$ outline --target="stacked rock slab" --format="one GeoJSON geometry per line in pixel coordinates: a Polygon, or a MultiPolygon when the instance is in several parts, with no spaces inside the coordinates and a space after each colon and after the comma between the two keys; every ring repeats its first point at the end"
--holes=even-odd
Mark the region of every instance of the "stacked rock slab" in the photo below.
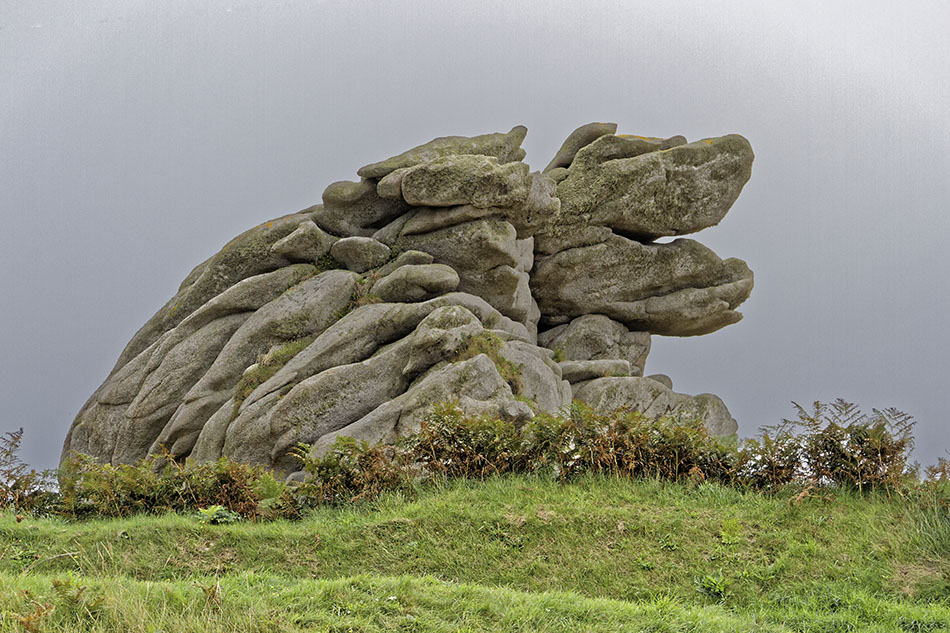
{"type": "Polygon", "coordinates": [[[322,204],[264,223],[242,234],[189,274],[176,295],[133,336],[108,378],[79,412],[66,438],[63,457],[78,451],[103,462],[128,463],[162,451],[204,462],[224,456],[292,473],[296,465],[286,452],[304,441],[319,455],[340,435],[384,443],[415,430],[434,403],[453,401],[466,413],[493,415],[517,425],[541,411],[555,413],[576,399],[602,410],[635,409],[649,414],[700,417],[714,435],[733,435],[737,427],[721,400],[710,394],[691,396],[675,393],[668,377],[643,375],[652,334],[685,336],[709,333],[742,318],[736,309],[752,289],[752,273],[740,259],[723,260],[698,242],[681,238],[659,244],[655,239],[690,234],[720,222],[750,176],[753,153],[746,140],[735,135],[697,141],[616,135],[616,124],[592,123],[572,132],[543,173],[530,171],[520,147],[527,129],[470,137],[443,137],[357,171],[360,180],[327,186],[322,204]]]}

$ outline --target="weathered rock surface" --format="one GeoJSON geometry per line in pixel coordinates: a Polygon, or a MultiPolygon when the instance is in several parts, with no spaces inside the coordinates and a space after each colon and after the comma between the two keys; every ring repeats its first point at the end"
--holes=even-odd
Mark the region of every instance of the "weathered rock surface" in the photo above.
{"type": "Polygon", "coordinates": [[[289,235],[274,243],[271,249],[274,254],[285,257],[290,261],[309,262],[315,262],[319,260],[329,252],[332,245],[339,239],[324,232],[313,221],[309,220],[302,223],[289,235]]]}
{"type": "Polygon", "coordinates": [[[354,236],[370,236],[378,227],[403,214],[407,208],[405,202],[380,198],[377,192],[377,184],[373,181],[364,179],[359,182],[342,181],[334,183],[327,187],[323,194],[323,204],[312,208],[312,218],[321,228],[339,237],[354,236]]]}
{"type": "Polygon", "coordinates": [[[559,363],[563,379],[572,384],[603,377],[631,376],[631,367],[628,361],[617,359],[599,359],[595,360],[563,361],[559,363]]]}
{"type": "Polygon", "coordinates": [[[543,170],[547,174],[556,169],[570,167],[578,151],[604,135],[614,135],[617,129],[617,123],[591,123],[580,127],[570,134],[549,164],[543,170]]]}
{"type": "Polygon", "coordinates": [[[676,146],[682,137],[659,141],[637,137],[627,138],[607,135],[582,148],[574,159],[568,177],[558,184],[557,194],[562,204],[562,215],[566,221],[608,226],[618,233],[641,239],[688,234],[718,224],[735,201],[751,174],[753,154],[749,143],[741,136],[733,135],[676,146]]]}
{"type": "Polygon", "coordinates": [[[522,341],[512,340],[505,342],[500,351],[501,356],[519,368],[522,396],[534,402],[540,410],[550,412],[557,411],[569,405],[571,400],[569,387],[562,375],[560,366],[552,360],[549,350],[522,341]]]}
{"type": "Polygon", "coordinates": [[[371,292],[377,296],[385,302],[413,302],[425,300],[455,290],[459,283],[459,275],[451,267],[441,264],[425,264],[421,265],[407,265],[399,267],[373,285],[371,292]]]}
{"type": "Polygon", "coordinates": [[[647,378],[658,382],[663,385],[672,390],[673,386],[672,379],[668,376],[664,374],[650,374],[647,378]]]}
{"type": "Polygon", "coordinates": [[[339,430],[321,437],[313,446],[312,453],[319,455],[328,448],[337,437],[343,435],[370,442],[390,441],[400,436],[417,431],[432,403],[453,401],[465,415],[489,415],[516,423],[530,419],[533,415],[528,405],[514,399],[510,387],[499,375],[493,362],[483,354],[469,360],[434,368],[404,394],[379,407],[363,418],[339,430]]]}
{"type": "Polygon", "coordinates": [[[330,249],[330,255],[350,270],[359,273],[381,266],[389,260],[391,253],[391,249],[383,243],[369,237],[356,236],[341,239],[335,242],[330,249]]]}
{"type": "Polygon", "coordinates": [[[723,261],[708,248],[693,240],[679,239],[667,244],[646,244],[613,234],[605,243],[573,248],[537,260],[531,279],[532,292],[547,323],[557,324],[591,312],[603,314],[622,323],[630,330],[677,336],[706,334],[738,321],[742,316],[734,309],[749,296],[753,285],[752,273],[742,260],[732,259],[723,261]]]}
{"type": "Polygon", "coordinates": [[[446,207],[470,204],[476,208],[499,207],[509,207],[523,203],[529,194],[528,165],[518,162],[501,164],[493,157],[474,155],[453,155],[431,160],[409,169],[402,174],[401,185],[402,197],[412,206],[446,207]]]}
{"type": "Polygon", "coordinates": [[[558,412],[575,397],[601,409],[634,408],[651,415],[699,416],[715,435],[735,433],[735,422],[717,396],[677,394],[666,376],[642,377],[652,334],[685,336],[711,332],[742,317],[735,309],[752,291],[752,273],[741,260],[721,258],[694,240],[680,239],[668,244],[651,243],[655,237],[694,232],[720,222],[748,178],[753,154],[744,138],[733,135],[689,144],[681,136],[668,139],[616,135],[616,124],[592,122],[571,133],[542,175],[522,163],[525,128],[473,137],[443,137],[359,170],[360,181],[339,181],[325,188],[322,204],[259,225],[237,237],[187,276],[176,295],[132,337],[109,376],[78,413],[64,443],[64,455],[77,450],[103,462],[127,463],[167,448],[175,457],[206,461],[225,456],[291,472],[297,467],[286,452],[298,442],[311,443],[317,455],[341,435],[386,442],[414,430],[436,402],[453,400],[467,413],[493,415],[518,424],[538,412],[558,412]],[[495,351],[473,356],[468,343],[483,336],[495,351]]]}
{"type": "Polygon", "coordinates": [[[506,316],[528,325],[531,330],[535,329],[539,316],[537,306],[531,294],[528,271],[533,267],[533,254],[527,241],[518,240],[516,229],[505,220],[490,218],[463,223],[424,233],[400,236],[395,242],[397,248],[418,250],[432,254],[435,262],[447,265],[459,272],[460,282],[457,290],[482,297],[506,316]]]}
{"type": "Polygon", "coordinates": [[[335,316],[348,305],[355,286],[355,277],[352,273],[334,270],[321,274],[294,287],[253,314],[226,343],[209,369],[187,393],[167,425],[156,439],[150,450],[156,453],[162,445],[177,455],[189,454],[205,422],[225,403],[230,400],[246,368],[275,346],[318,333],[332,323],[335,316]]]}
{"type": "Polygon", "coordinates": [[[398,169],[410,167],[438,158],[455,155],[481,155],[494,157],[501,163],[523,160],[525,153],[520,147],[527,133],[525,126],[516,126],[506,134],[498,133],[480,135],[474,137],[452,136],[438,138],[386,160],[359,168],[357,174],[364,178],[381,178],[398,169]]]}
{"type": "Polygon", "coordinates": [[[607,411],[626,409],[639,411],[648,416],[679,416],[685,418],[702,420],[710,434],[720,436],[729,436],[737,431],[738,426],[720,399],[712,394],[703,394],[692,396],[676,393],[659,381],[648,378],[636,377],[607,377],[590,381],[574,393],[575,398],[596,409],[607,411]]]}
{"type": "Polygon", "coordinates": [[[431,264],[434,259],[430,254],[419,251],[411,250],[401,253],[392,261],[379,268],[374,271],[379,278],[388,275],[399,267],[411,265],[422,265],[431,264]]]}
{"type": "Polygon", "coordinates": [[[574,319],[568,324],[558,326],[538,335],[538,343],[553,350],[566,361],[621,360],[629,364],[626,373],[637,376],[642,374],[651,343],[650,334],[646,332],[631,332],[621,324],[601,314],[587,314],[574,319]]]}

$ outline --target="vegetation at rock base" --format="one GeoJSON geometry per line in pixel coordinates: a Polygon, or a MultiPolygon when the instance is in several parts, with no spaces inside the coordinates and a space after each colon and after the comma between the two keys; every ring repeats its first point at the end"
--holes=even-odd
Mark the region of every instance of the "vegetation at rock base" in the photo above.
{"type": "Polygon", "coordinates": [[[365,442],[360,442],[348,437],[339,437],[326,454],[320,457],[311,457],[309,445],[300,444],[290,453],[301,462],[302,469],[308,474],[307,479],[291,491],[294,496],[302,505],[308,506],[359,502],[365,499],[373,499],[385,492],[411,487],[412,479],[410,467],[395,459],[395,448],[381,445],[370,446],[365,442]]]}
{"type": "MultiPolygon", "coordinates": [[[[816,402],[810,411],[796,404],[799,419],[765,428],[758,437],[737,443],[709,435],[702,421],[665,416],[654,418],[622,409],[605,415],[577,402],[558,416],[541,413],[519,426],[487,416],[467,416],[451,402],[434,406],[417,431],[393,445],[373,445],[340,436],[324,455],[314,457],[305,443],[291,450],[306,478],[291,484],[262,467],[233,462],[225,457],[211,463],[178,462],[169,455],[153,455],[134,464],[100,464],[88,456],[75,455],[65,460],[56,474],[59,490],[49,490],[51,475],[29,471],[16,455],[23,431],[8,433],[0,442],[0,502],[21,511],[56,514],[71,518],[125,516],[135,512],[194,511],[208,505],[221,505],[250,519],[293,518],[312,505],[347,503],[374,498],[387,491],[407,489],[434,477],[482,478],[493,475],[535,473],[563,482],[591,473],[689,483],[714,482],[744,490],[773,491],[795,484],[808,490],[843,489],[899,495],[919,486],[919,473],[907,460],[913,444],[913,418],[894,409],[865,414],[856,406],[840,399],[830,404],[816,402]]],[[[943,459],[926,471],[929,486],[947,485],[949,466],[943,459]]],[[[492,338],[473,337],[462,349],[475,354],[491,348],[492,338]]],[[[305,345],[305,339],[289,345],[305,345]]]]}
{"type": "Polygon", "coordinates": [[[519,428],[485,418],[468,418],[449,405],[437,409],[417,434],[398,447],[374,447],[344,438],[318,459],[301,446],[297,451],[309,479],[291,486],[263,470],[226,461],[202,465],[156,460],[128,466],[107,466],[77,459],[55,494],[34,480],[31,489],[12,481],[30,473],[16,457],[20,433],[8,434],[0,456],[0,477],[8,509],[0,513],[0,630],[19,631],[697,631],[950,631],[950,466],[945,459],[929,469],[923,482],[907,460],[912,420],[896,411],[863,413],[842,401],[797,409],[799,417],[731,449],[704,434],[700,424],[621,413],[603,415],[576,406],[563,417],[543,416],[519,428]]]}
{"type": "Polygon", "coordinates": [[[42,503],[41,499],[47,497],[51,477],[50,473],[42,473],[28,467],[19,457],[19,451],[23,435],[23,428],[5,433],[0,438],[0,508],[10,507],[16,509],[36,507],[42,503]]]}

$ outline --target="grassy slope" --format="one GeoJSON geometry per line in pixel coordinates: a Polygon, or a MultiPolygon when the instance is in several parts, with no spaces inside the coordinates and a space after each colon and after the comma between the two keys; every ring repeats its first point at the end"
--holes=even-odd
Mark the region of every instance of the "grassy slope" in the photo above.
{"type": "Polygon", "coordinates": [[[535,478],[523,477],[429,487],[411,501],[397,495],[355,508],[321,510],[302,522],[200,526],[192,517],[170,516],[69,524],[50,520],[16,522],[9,514],[0,517],[0,630],[23,630],[17,619],[36,608],[30,600],[56,605],[37,630],[219,631],[388,630],[447,631],[935,631],[950,630],[950,521],[913,503],[845,494],[793,503],[793,492],[771,498],[712,485],[691,486],[592,478],[565,486],[535,478]],[[71,578],[74,587],[54,592],[52,582],[71,578]],[[202,589],[219,583],[220,591],[209,599],[202,589]],[[72,600],[80,584],[87,588],[72,600]]]}

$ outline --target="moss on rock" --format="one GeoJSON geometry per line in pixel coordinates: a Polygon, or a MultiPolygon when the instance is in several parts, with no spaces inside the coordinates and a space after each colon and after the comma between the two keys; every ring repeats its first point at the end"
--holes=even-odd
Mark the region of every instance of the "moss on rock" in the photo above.
{"type": "Polygon", "coordinates": [[[466,337],[452,358],[450,362],[459,362],[468,360],[482,354],[491,359],[503,380],[509,385],[516,396],[523,394],[522,367],[506,359],[500,352],[505,342],[502,338],[495,334],[486,331],[473,336],[466,337]]]}
{"type": "Polygon", "coordinates": [[[235,390],[233,417],[236,417],[242,403],[256,388],[265,382],[275,374],[295,356],[313,342],[315,336],[304,336],[274,347],[265,354],[261,356],[252,368],[244,373],[235,390]]]}

